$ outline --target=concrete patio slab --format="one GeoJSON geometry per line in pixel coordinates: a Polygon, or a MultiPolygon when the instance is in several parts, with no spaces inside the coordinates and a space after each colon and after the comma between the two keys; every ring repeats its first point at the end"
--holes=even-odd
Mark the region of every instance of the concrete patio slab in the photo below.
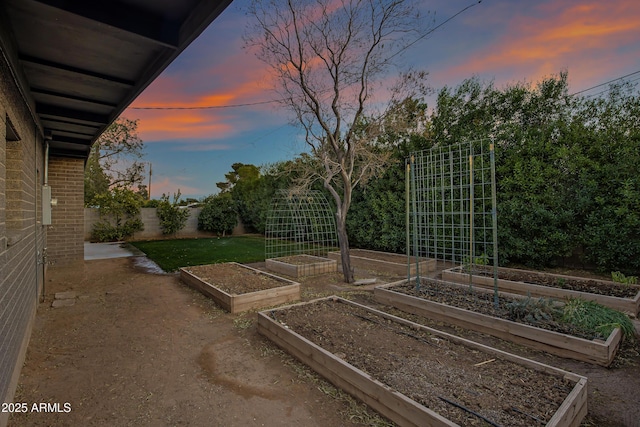
{"type": "Polygon", "coordinates": [[[118,242],[98,243],[84,242],[84,259],[87,260],[106,259],[136,256],[144,256],[144,253],[125,242],[118,242]]]}

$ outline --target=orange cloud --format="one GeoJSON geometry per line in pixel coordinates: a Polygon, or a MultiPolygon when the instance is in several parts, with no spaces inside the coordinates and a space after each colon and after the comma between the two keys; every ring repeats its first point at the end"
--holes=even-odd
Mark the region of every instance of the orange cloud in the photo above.
{"type": "Polygon", "coordinates": [[[231,133],[233,129],[232,126],[224,122],[222,118],[196,110],[128,110],[125,114],[129,117],[134,117],[139,119],[138,133],[144,142],[181,138],[220,138],[231,133]]]}
{"type": "Polygon", "coordinates": [[[635,62],[640,54],[638,43],[638,16],[640,16],[640,2],[628,0],[612,2],[585,2],[567,7],[567,2],[554,2],[536,7],[537,16],[518,16],[510,20],[503,37],[483,51],[479,52],[451,69],[447,70],[447,74],[465,78],[477,73],[488,73],[495,74],[506,71],[510,75],[522,75],[532,81],[568,68],[573,83],[590,81],[606,72],[618,69],[635,62]],[[627,56],[626,64],[620,60],[620,55],[615,48],[620,46],[627,46],[636,51],[627,56]]]}
{"type": "Polygon", "coordinates": [[[180,138],[225,138],[241,130],[237,124],[251,125],[241,118],[241,114],[246,113],[246,109],[226,108],[231,105],[250,103],[266,100],[272,94],[264,92],[264,84],[270,80],[264,66],[256,66],[254,59],[245,55],[233,55],[236,60],[227,60],[224,65],[214,65],[193,69],[186,69],[177,75],[162,75],[125,111],[124,116],[139,119],[139,134],[144,141],[153,141],[180,138]]]}

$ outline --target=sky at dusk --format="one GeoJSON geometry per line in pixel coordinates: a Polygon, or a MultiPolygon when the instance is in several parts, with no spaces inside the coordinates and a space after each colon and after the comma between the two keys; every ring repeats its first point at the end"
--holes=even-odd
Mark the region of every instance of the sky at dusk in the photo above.
{"type": "MultiPolygon", "coordinates": [[[[132,119],[139,119],[139,135],[145,143],[145,161],[151,162],[153,169],[151,189],[153,198],[180,190],[183,197],[200,198],[218,191],[216,185],[236,162],[262,165],[289,159],[306,150],[301,131],[289,124],[289,113],[274,103],[257,104],[274,99],[265,66],[241,46],[246,20],[243,9],[248,0],[236,0],[159,76],[122,115],[132,119]],[[195,110],[147,110],[134,107],[194,107],[199,106],[223,106],[223,108],[195,110]],[[240,104],[255,104],[242,107],[226,107],[240,104]]],[[[476,76],[485,81],[493,81],[497,87],[520,81],[535,83],[544,77],[568,70],[570,93],[581,91],[640,70],[640,0],[589,1],[555,0],[483,0],[413,45],[398,60],[400,64],[428,70],[428,84],[437,90],[445,86],[454,87],[469,77],[476,76]]],[[[423,0],[424,10],[433,12],[436,26],[476,1],[467,0],[423,0]]]]}

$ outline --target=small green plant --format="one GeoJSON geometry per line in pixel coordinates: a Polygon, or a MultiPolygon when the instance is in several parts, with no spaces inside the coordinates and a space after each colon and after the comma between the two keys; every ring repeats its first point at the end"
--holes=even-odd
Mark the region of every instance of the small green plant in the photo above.
{"type": "Polygon", "coordinates": [[[190,214],[188,209],[180,207],[178,202],[181,194],[179,189],[176,195],[174,194],[173,202],[169,201],[169,195],[163,194],[159,203],[156,209],[156,213],[160,221],[160,226],[164,235],[176,234],[179,231],[184,228],[188,219],[190,214]]]}
{"type": "Polygon", "coordinates": [[[552,299],[538,298],[532,298],[529,295],[525,298],[509,302],[506,307],[512,320],[519,320],[531,323],[545,322],[553,321],[561,316],[562,310],[558,305],[556,301],[552,299]]]}
{"type": "Polygon", "coordinates": [[[560,288],[564,288],[566,285],[566,279],[562,278],[558,278],[554,280],[554,285],[560,288]]]}
{"type": "Polygon", "coordinates": [[[489,257],[484,252],[480,255],[472,258],[467,256],[463,258],[463,264],[466,269],[468,269],[472,267],[473,266],[484,266],[489,265],[489,257]]]}
{"type": "Polygon", "coordinates": [[[630,339],[634,339],[635,329],[629,317],[623,313],[595,302],[577,298],[572,298],[565,303],[562,318],[564,322],[573,324],[581,329],[598,335],[602,338],[607,338],[616,327],[620,327],[625,337],[630,339]]]}
{"type": "Polygon", "coordinates": [[[484,253],[482,253],[482,254],[478,256],[473,258],[473,263],[476,265],[488,265],[489,263],[489,256],[484,253]]]}
{"type": "Polygon", "coordinates": [[[616,271],[611,273],[612,279],[614,282],[619,283],[626,285],[634,285],[638,283],[638,278],[635,276],[626,276],[622,273],[620,271],[616,271]]]}

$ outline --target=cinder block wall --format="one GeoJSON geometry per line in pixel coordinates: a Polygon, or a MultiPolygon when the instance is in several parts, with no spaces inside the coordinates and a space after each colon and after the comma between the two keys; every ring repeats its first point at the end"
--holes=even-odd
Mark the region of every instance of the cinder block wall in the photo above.
{"type": "MultiPolygon", "coordinates": [[[[40,189],[43,182],[44,149],[40,132],[18,88],[9,64],[0,57],[0,402],[12,402],[26,351],[44,278],[44,267],[41,261],[46,239],[46,229],[41,224],[41,204],[40,189]]],[[[7,425],[8,413],[0,412],[0,426],[7,425]]]]}
{"type": "MultiPolygon", "coordinates": [[[[144,224],[144,230],[134,233],[133,240],[159,239],[166,238],[171,238],[174,236],[169,236],[163,235],[155,208],[142,208],[140,216],[144,224]]],[[[190,215],[184,228],[177,233],[176,234],[175,238],[202,237],[212,237],[211,233],[199,231],[197,228],[198,218],[201,208],[188,208],[190,215]]]]}
{"type": "Polygon", "coordinates": [[[67,265],[84,259],[84,160],[71,158],[50,157],[49,164],[48,184],[51,188],[53,199],[57,199],[57,206],[52,206],[52,225],[48,231],[48,259],[56,265],[67,265]]]}
{"type": "MultiPolygon", "coordinates": [[[[144,230],[135,233],[130,240],[145,240],[174,238],[209,237],[213,237],[214,233],[200,231],[197,227],[198,223],[198,216],[203,208],[189,208],[190,215],[184,228],[173,236],[163,235],[155,208],[141,208],[140,217],[144,225],[144,230]]],[[[92,231],[94,224],[100,220],[99,212],[97,208],[85,208],[84,239],[89,242],[92,237],[92,231]]],[[[232,235],[238,235],[245,234],[245,229],[240,222],[232,231],[232,235]]]]}

